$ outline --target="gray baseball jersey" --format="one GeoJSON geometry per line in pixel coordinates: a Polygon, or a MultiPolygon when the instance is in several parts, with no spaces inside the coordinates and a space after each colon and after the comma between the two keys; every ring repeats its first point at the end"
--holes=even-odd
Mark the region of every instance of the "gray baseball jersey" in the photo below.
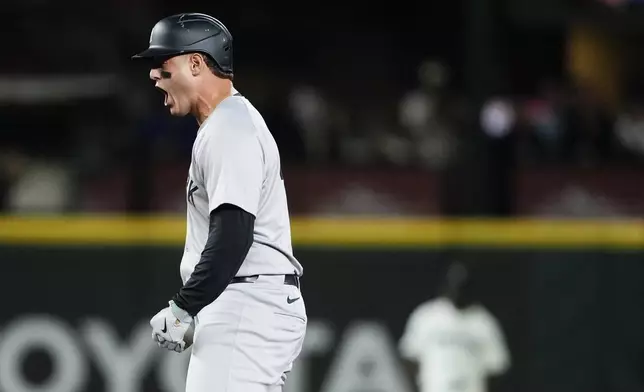
{"type": "Polygon", "coordinates": [[[208,237],[210,212],[223,204],[233,204],[255,216],[254,240],[237,276],[246,276],[268,274],[302,274],[303,268],[293,255],[288,207],[278,148],[262,116],[250,102],[233,89],[233,95],[223,100],[200,126],[193,146],[192,157],[187,184],[187,229],[185,247],[180,269],[182,281],[187,282],[200,258],[208,237]]]}

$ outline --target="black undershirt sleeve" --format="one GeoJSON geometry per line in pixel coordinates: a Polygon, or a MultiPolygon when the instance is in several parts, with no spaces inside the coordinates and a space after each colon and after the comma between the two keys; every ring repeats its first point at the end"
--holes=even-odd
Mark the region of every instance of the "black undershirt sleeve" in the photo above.
{"type": "Polygon", "coordinates": [[[224,290],[240,268],[253,242],[254,216],[239,207],[229,204],[224,204],[211,212],[208,238],[200,259],[188,281],[172,299],[178,307],[186,311],[193,317],[203,308],[215,300],[224,290]]]}

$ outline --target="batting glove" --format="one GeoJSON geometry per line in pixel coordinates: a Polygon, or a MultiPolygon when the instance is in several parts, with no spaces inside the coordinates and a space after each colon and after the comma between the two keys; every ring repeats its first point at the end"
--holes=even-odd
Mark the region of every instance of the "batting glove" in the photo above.
{"type": "Polygon", "coordinates": [[[186,347],[186,343],[183,338],[190,327],[193,318],[184,310],[180,308],[171,300],[169,306],[158,313],[149,321],[152,328],[152,338],[161,348],[165,348],[171,351],[182,352],[186,347]]]}

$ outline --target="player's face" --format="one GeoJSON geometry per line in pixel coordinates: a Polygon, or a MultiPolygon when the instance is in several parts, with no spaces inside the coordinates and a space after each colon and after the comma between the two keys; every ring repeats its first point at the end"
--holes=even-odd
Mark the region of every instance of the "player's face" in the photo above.
{"type": "Polygon", "coordinates": [[[177,56],[166,60],[158,67],[151,69],[150,74],[150,78],[155,82],[155,86],[165,94],[164,105],[169,108],[171,114],[177,116],[184,116],[190,113],[192,105],[192,88],[193,76],[187,56],[177,56]]]}

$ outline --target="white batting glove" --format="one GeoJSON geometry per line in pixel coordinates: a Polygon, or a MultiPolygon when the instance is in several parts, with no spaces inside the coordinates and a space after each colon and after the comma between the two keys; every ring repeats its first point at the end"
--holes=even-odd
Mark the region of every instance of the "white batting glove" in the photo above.
{"type": "Polygon", "coordinates": [[[165,348],[171,351],[180,352],[184,351],[186,347],[186,343],[184,340],[186,333],[190,327],[193,319],[186,311],[180,308],[171,300],[168,307],[160,311],[149,321],[152,328],[152,338],[161,348],[165,348]]]}

